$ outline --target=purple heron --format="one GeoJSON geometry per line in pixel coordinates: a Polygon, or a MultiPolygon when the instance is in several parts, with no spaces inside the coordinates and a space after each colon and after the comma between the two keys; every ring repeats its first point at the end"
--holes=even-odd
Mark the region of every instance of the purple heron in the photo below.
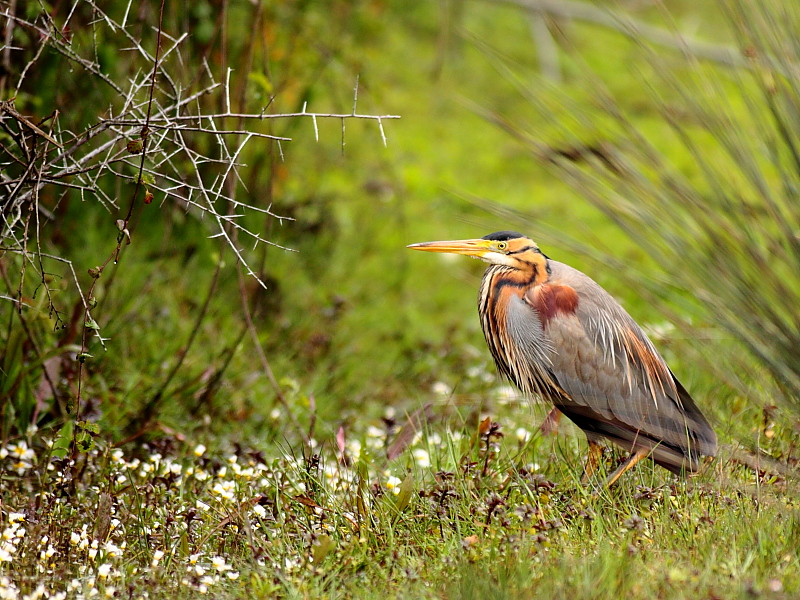
{"type": "Polygon", "coordinates": [[[606,479],[605,486],[610,486],[624,473],[646,457],[674,473],[698,471],[701,456],[714,456],[717,448],[716,435],[707,420],[639,326],[611,295],[582,272],[545,256],[531,239],[516,232],[502,231],[478,239],[430,242],[410,245],[415,250],[460,254],[478,258],[490,263],[482,279],[478,303],[482,329],[499,371],[525,393],[542,396],[585,432],[590,447],[583,481],[594,473],[602,452],[601,440],[606,439],[631,452],[628,458],[606,479]]]}

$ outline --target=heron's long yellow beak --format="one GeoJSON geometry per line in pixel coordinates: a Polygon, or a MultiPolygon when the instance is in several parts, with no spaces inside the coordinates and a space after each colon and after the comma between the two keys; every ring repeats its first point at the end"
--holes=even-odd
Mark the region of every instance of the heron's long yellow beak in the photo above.
{"type": "Polygon", "coordinates": [[[420,243],[409,245],[408,248],[421,251],[445,253],[459,254],[481,258],[487,253],[492,251],[490,240],[478,239],[470,239],[468,240],[439,241],[420,243]]]}

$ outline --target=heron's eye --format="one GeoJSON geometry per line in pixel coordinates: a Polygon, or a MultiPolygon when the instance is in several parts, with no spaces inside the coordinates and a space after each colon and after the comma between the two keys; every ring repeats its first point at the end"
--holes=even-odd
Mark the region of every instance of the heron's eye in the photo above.
{"type": "Polygon", "coordinates": [[[504,251],[506,250],[508,245],[507,242],[499,242],[496,244],[496,248],[499,250],[504,251]]]}

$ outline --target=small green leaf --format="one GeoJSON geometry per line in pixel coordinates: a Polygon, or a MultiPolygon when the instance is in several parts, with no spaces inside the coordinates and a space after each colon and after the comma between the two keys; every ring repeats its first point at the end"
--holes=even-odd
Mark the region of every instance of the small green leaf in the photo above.
{"type": "Polygon", "coordinates": [[[95,443],[94,439],[91,434],[81,431],[76,434],[76,443],[79,450],[80,451],[85,453],[91,451],[95,447],[95,443]]]}
{"type": "Polygon", "coordinates": [[[414,488],[414,481],[413,474],[409,473],[402,482],[400,486],[399,492],[396,498],[395,505],[398,512],[402,512],[408,505],[412,496],[414,488]]]}
{"type": "Polygon", "coordinates": [[[312,556],[312,564],[315,566],[319,566],[329,553],[333,545],[332,539],[327,535],[320,535],[314,544],[312,556]]]}
{"type": "Polygon", "coordinates": [[[96,423],[84,420],[77,423],[77,426],[82,430],[91,433],[95,434],[99,434],[99,427],[96,423]]]}
{"type": "Polygon", "coordinates": [[[74,422],[70,420],[65,423],[60,430],[53,444],[52,452],[52,456],[58,458],[64,458],[68,454],[70,445],[71,445],[73,434],[73,428],[74,422]]]}

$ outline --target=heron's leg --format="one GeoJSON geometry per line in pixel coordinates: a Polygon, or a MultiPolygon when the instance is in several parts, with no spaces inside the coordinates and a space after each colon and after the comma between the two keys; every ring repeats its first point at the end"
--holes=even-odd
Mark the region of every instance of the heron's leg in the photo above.
{"type": "Polygon", "coordinates": [[[628,457],[606,480],[604,484],[605,489],[611,487],[622,475],[633,467],[639,462],[650,454],[650,449],[646,448],[639,448],[628,457]]]}
{"type": "Polygon", "coordinates": [[[539,429],[543,435],[557,434],[559,423],[563,414],[559,409],[554,407],[552,408],[539,427],[539,429]]]}
{"type": "Polygon", "coordinates": [[[583,475],[580,482],[585,485],[597,469],[604,451],[604,446],[596,441],[588,440],[588,453],[583,475]]]}

